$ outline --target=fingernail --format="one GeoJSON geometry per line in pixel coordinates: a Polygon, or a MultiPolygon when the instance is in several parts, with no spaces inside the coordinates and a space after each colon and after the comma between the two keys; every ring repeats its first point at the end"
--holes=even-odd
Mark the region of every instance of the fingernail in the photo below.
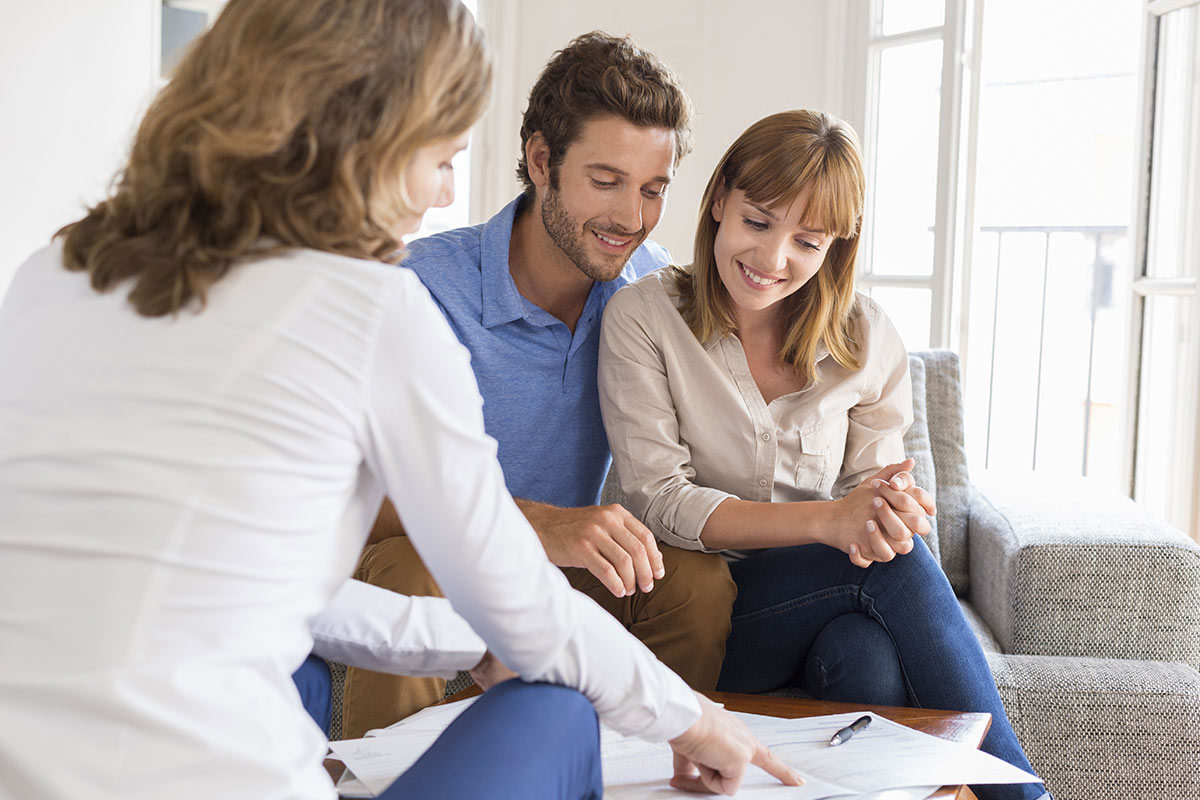
{"type": "Polygon", "coordinates": [[[873,501],[873,506],[876,508],[882,508],[884,504],[882,498],[875,498],[873,501]]]}
{"type": "Polygon", "coordinates": [[[892,482],[894,488],[898,490],[902,490],[905,485],[905,481],[899,478],[895,478],[892,482]]]}
{"type": "Polygon", "coordinates": [[[881,488],[886,485],[885,481],[878,479],[874,479],[872,483],[873,488],[881,488]]]}
{"type": "Polygon", "coordinates": [[[867,521],[866,525],[866,529],[870,532],[874,532],[876,529],[876,524],[872,519],[871,521],[867,521]]]}
{"type": "Polygon", "coordinates": [[[653,582],[650,582],[650,583],[642,587],[643,591],[647,593],[653,590],[653,582]]]}
{"type": "Polygon", "coordinates": [[[665,568],[659,567],[655,572],[655,578],[661,579],[665,577],[665,568]]]}
{"type": "Polygon", "coordinates": [[[849,553],[852,555],[856,554],[858,551],[857,545],[851,544],[849,547],[849,553]]]}

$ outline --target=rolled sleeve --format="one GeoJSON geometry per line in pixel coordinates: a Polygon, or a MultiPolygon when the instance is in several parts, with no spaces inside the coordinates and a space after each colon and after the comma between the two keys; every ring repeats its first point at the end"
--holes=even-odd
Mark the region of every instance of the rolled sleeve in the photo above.
{"type": "Polygon", "coordinates": [[[662,329],[661,320],[636,285],[618,291],[607,306],[601,330],[599,364],[599,386],[601,409],[617,474],[631,510],[662,541],[678,548],[712,552],[701,542],[701,533],[710,515],[721,502],[735,495],[716,489],[696,485],[689,447],[681,440],[678,419],[664,357],[653,331],[662,329]]]}

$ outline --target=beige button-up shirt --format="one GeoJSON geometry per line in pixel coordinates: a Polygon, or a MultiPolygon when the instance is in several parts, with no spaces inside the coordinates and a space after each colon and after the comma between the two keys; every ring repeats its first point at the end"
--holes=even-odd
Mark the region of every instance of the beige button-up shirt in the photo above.
{"type": "Polygon", "coordinates": [[[876,303],[859,292],[851,311],[851,329],[863,367],[857,371],[845,370],[821,349],[817,366],[819,380],[766,404],[753,378],[739,338],[729,333],[700,343],[678,312],[679,292],[668,270],[658,270],[618,291],[610,300],[603,320],[599,361],[599,386],[602,412],[616,468],[632,511],[664,542],[685,549],[707,550],[700,536],[709,514],[727,497],[766,502],[827,500],[845,495],[881,467],[904,459],[903,434],[912,421],[912,399],[907,352],[896,330],[876,303]]]}

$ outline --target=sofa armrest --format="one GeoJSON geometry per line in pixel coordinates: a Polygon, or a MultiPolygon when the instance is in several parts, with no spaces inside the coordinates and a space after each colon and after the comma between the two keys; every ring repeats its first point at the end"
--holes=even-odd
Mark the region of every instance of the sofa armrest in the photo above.
{"type": "Polygon", "coordinates": [[[1080,478],[1075,481],[996,480],[989,476],[972,488],[968,520],[970,600],[1007,653],[1037,655],[1137,659],[1182,662],[1200,669],[1200,547],[1181,532],[1140,509],[1129,499],[1102,492],[1080,478]]]}

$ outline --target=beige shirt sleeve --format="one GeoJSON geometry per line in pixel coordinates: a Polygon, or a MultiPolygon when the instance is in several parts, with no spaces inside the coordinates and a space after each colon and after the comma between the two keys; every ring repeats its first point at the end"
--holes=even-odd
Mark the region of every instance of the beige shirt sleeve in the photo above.
{"type": "Polygon", "coordinates": [[[913,418],[907,353],[896,330],[881,309],[865,295],[856,295],[849,330],[858,347],[861,369],[848,371],[824,353],[817,362],[817,378],[801,390],[764,402],[736,335],[724,335],[699,343],[677,310],[678,288],[670,272],[659,269],[617,292],[609,302],[602,325],[599,361],[600,404],[618,476],[630,508],[661,541],[685,549],[707,550],[700,536],[710,513],[730,496],[753,502],[803,502],[840,498],[885,465],[903,460],[903,433],[913,418]]]}
{"type": "Polygon", "coordinates": [[[620,289],[607,304],[602,326],[599,355],[599,387],[601,408],[614,463],[630,508],[662,542],[684,549],[709,551],[699,539],[709,514],[725,499],[734,495],[717,489],[696,485],[689,445],[682,441],[676,407],[668,377],[667,354],[663,349],[674,344],[669,337],[659,340],[665,328],[658,309],[652,306],[636,285],[620,289]]]}
{"type": "Polygon", "coordinates": [[[861,304],[863,312],[858,319],[858,341],[865,342],[863,373],[873,377],[866,384],[867,390],[858,403],[849,409],[845,452],[838,478],[832,492],[834,498],[843,497],[884,466],[901,461],[905,458],[903,435],[913,421],[912,391],[907,352],[895,327],[878,306],[873,304],[861,304]]]}

